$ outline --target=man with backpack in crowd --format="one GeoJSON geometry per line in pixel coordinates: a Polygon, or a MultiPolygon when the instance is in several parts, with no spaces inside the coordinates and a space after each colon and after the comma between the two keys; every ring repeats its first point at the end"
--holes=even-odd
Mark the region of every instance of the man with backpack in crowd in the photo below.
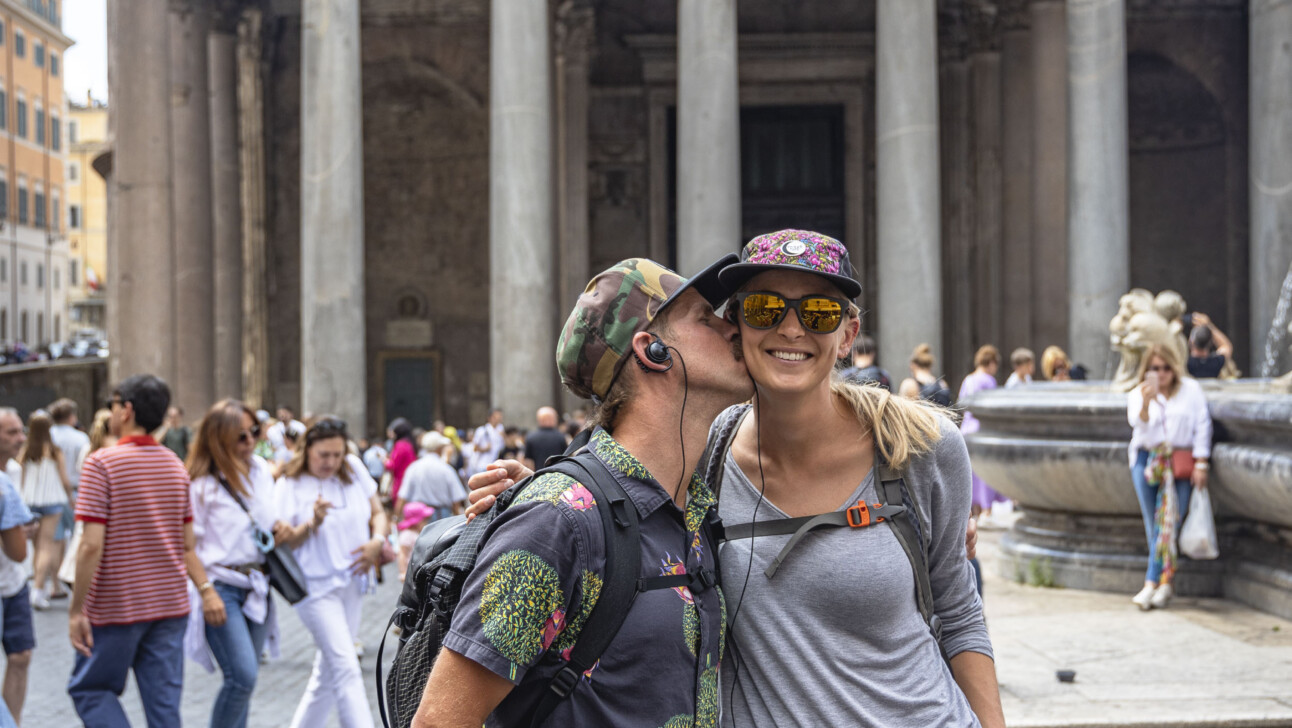
{"type": "Polygon", "coordinates": [[[717,280],[717,271],[735,258],[731,255],[688,281],[650,260],[628,259],[598,275],[578,300],[559,340],[556,359],[564,385],[577,395],[597,398],[587,450],[566,461],[580,478],[561,472],[539,472],[489,524],[412,724],[416,726],[528,726],[537,714],[540,725],[714,725],[718,708],[717,670],[724,644],[725,606],[716,587],[715,496],[694,472],[705,445],[710,424],[723,409],[752,395],[753,385],[735,352],[736,327],[712,312],[729,294],[717,280]],[[621,532],[639,536],[625,550],[621,532]],[[587,654],[593,642],[605,643],[599,654],[587,654]]]}

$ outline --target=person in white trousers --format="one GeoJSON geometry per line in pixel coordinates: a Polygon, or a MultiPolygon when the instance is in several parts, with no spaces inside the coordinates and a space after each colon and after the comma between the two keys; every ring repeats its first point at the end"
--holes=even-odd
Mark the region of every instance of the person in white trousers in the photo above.
{"type": "Polygon", "coordinates": [[[344,421],[333,417],[321,417],[305,433],[303,447],[299,448],[276,485],[277,513],[290,525],[286,543],[292,547],[306,579],[309,596],[295,606],[298,615],[314,638],[317,648],[310,681],[291,722],[292,728],[324,725],[335,706],[342,728],[369,728],[374,725],[355,648],[361,612],[361,596],[370,590],[372,571],[378,566],[389,523],[377,495],[377,485],[359,459],[346,454],[348,438],[344,421]]]}

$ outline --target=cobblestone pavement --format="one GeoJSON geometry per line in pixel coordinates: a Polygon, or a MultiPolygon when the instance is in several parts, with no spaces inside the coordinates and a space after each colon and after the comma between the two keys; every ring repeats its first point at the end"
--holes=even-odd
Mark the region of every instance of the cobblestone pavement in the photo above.
{"type": "MultiPolygon", "coordinates": [[[[30,728],[49,728],[80,725],[66,688],[73,661],[73,652],[67,636],[66,600],[55,601],[51,610],[35,613],[37,644],[31,665],[27,702],[23,712],[23,726],[30,728]]],[[[282,728],[288,725],[308,681],[314,655],[314,643],[292,609],[278,598],[282,657],[262,665],[251,707],[249,725],[253,728],[282,728]]],[[[386,567],[386,582],[364,600],[361,633],[365,654],[361,662],[375,725],[381,725],[377,709],[375,681],[375,659],[382,632],[396,603],[400,584],[394,577],[394,567],[386,567]]],[[[194,662],[186,659],[182,709],[184,724],[191,727],[207,726],[213,701],[222,683],[221,673],[208,674],[194,662]]],[[[133,726],[146,726],[136,685],[130,680],[122,701],[133,726]]],[[[390,661],[398,641],[392,636],[386,647],[386,663],[390,661]]],[[[335,712],[327,725],[338,726],[335,712]]]]}

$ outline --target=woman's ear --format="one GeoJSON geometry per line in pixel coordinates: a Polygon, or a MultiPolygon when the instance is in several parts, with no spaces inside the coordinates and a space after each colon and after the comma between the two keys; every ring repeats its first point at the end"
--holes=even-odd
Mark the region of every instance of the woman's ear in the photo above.
{"type": "Polygon", "coordinates": [[[859,333],[860,325],[860,317],[848,316],[841,329],[844,333],[839,344],[839,348],[836,355],[837,360],[846,358],[850,355],[855,340],[859,333]]]}

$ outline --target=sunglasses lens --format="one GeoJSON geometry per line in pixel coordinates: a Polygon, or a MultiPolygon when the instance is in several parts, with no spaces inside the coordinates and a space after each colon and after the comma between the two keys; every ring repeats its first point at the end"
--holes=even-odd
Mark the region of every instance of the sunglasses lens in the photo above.
{"type": "Polygon", "coordinates": [[[839,302],[824,298],[810,297],[802,300],[798,307],[801,322],[805,328],[817,333],[830,333],[837,329],[842,319],[842,307],[839,302]]]}
{"type": "Polygon", "coordinates": [[[760,293],[747,295],[743,303],[743,311],[746,324],[756,329],[766,329],[775,326],[784,317],[786,310],[786,300],[772,294],[760,293]]]}

